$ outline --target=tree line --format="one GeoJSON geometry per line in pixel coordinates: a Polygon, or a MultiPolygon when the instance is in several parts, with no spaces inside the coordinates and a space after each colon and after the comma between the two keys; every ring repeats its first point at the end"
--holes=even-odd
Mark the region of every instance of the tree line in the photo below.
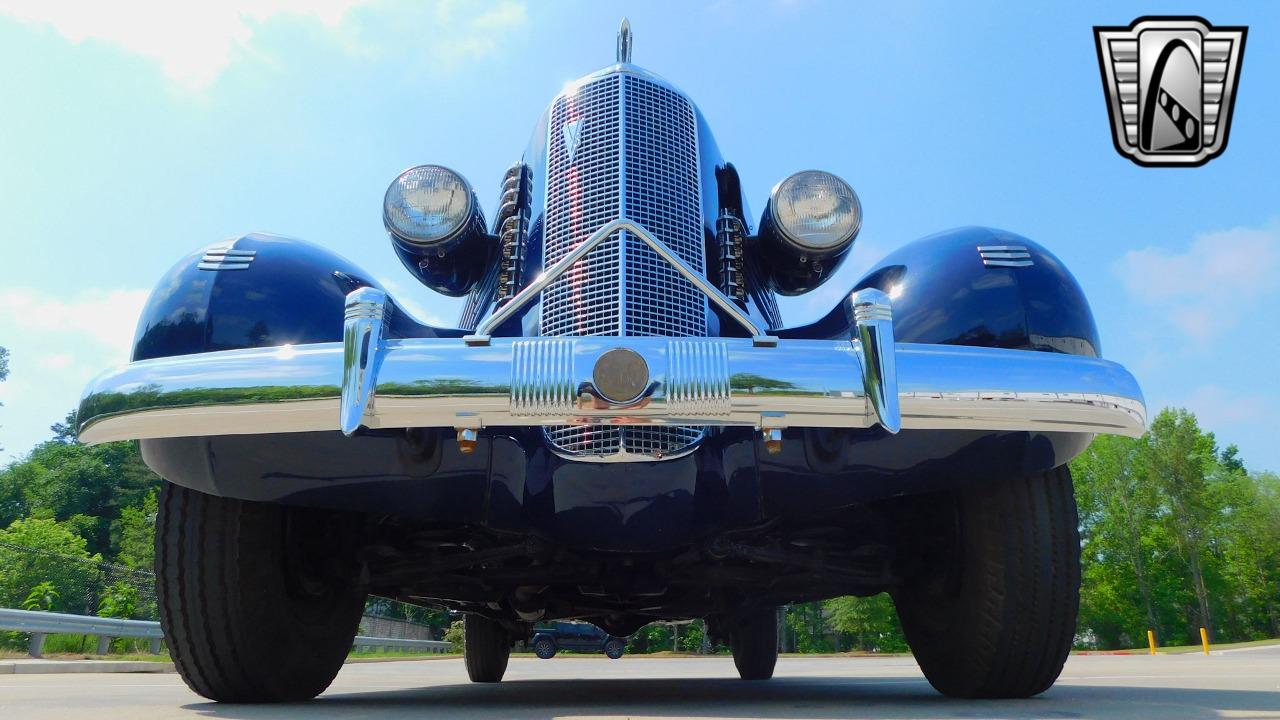
{"type": "MultiPolygon", "coordinates": [[[[1194,644],[1204,626],[1216,643],[1280,637],[1280,477],[1270,472],[1250,472],[1234,445],[1220,449],[1213,434],[1201,429],[1192,413],[1171,408],[1158,414],[1143,438],[1100,437],[1071,464],[1080,512],[1083,576],[1077,643],[1082,647],[1108,649],[1144,646],[1148,628],[1165,644],[1194,644]]],[[[51,427],[52,437],[0,470],[0,607],[30,607],[79,613],[147,616],[155,613],[144,576],[152,565],[155,495],[162,481],[143,464],[136,443],[125,442],[86,447],[75,442],[76,418],[73,414],[51,427]]],[[[899,652],[907,649],[891,598],[884,595],[868,598],[843,598],[785,607],[780,637],[782,649],[795,652],[869,651],[899,652]]],[[[652,625],[631,638],[632,651],[708,651],[701,624],[699,620],[684,626],[652,625]]],[[[415,619],[444,629],[449,621],[442,613],[424,611],[415,619]]],[[[7,371],[6,355],[0,352],[0,380],[7,371]]]]}

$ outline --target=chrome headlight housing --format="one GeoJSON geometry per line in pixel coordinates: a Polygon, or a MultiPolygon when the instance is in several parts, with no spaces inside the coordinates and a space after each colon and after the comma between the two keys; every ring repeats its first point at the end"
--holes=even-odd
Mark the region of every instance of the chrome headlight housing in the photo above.
{"type": "Polygon", "coordinates": [[[849,252],[862,223],[862,212],[858,197],[847,183],[831,173],[810,170],[792,174],[774,187],[761,220],[758,234],[760,271],[775,292],[785,295],[803,294],[819,286],[830,278],[849,252]]]}
{"type": "Polygon", "coordinates": [[[383,209],[384,223],[389,232],[405,242],[419,246],[435,246],[451,239],[468,226],[476,210],[476,200],[472,188],[462,176],[447,168],[436,165],[420,165],[402,172],[390,185],[384,197],[383,209]]]}
{"type": "Polygon", "coordinates": [[[401,172],[387,189],[383,203],[383,219],[394,249],[401,262],[427,287],[450,296],[461,296],[476,287],[492,264],[496,247],[496,238],[486,233],[483,215],[470,184],[458,173],[439,165],[420,165],[401,172]]]}
{"type": "Polygon", "coordinates": [[[861,227],[862,213],[859,199],[849,184],[833,174],[814,169],[794,174],[779,183],[771,192],[769,206],[770,218],[783,238],[798,249],[821,254],[833,251],[853,240],[861,227]]]}

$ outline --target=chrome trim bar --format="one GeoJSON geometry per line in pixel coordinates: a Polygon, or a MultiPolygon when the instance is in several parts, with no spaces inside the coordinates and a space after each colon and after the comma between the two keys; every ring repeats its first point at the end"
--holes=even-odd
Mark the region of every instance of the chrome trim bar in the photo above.
{"type": "Polygon", "coordinates": [[[711,300],[750,333],[756,346],[772,346],[777,344],[777,338],[767,335],[745,312],[704,277],[693,269],[664,243],[635,222],[622,218],[604,225],[553,266],[546,270],[480,325],[475,334],[463,337],[467,345],[488,345],[492,332],[540,294],[547,287],[616,231],[630,232],[649,246],[711,300]]]}
{"type": "Polygon", "coordinates": [[[851,297],[857,336],[854,345],[861,365],[864,391],[879,424],[889,432],[895,434],[901,430],[901,415],[896,370],[896,348],[893,329],[891,304],[888,295],[876,288],[867,288],[855,292],[851,297]]]}
{"type": "MultiPolygon", "coordinates": [[[[361,424],[371,428],[434,427],[477,429],[484,427],[627,423],[682,425],[867,428],[893,420],[888,396],[879,410],[869,399],[861,358],[878,357],[859,341],[783,339],[774,348],[758,348],[747,338],[560,337],[552,338],[492,338],[486,346],[467,346],[454,339],[385,340],[373,390],[374,406],[360,405],[359,394],[343,403],[343,386],[365,388],[365,381],[344,380],[359,363],[347,364],[347,342],[224,351],[134,362],[101,375],[89,385],[80,405],[80,439],[88,444],[127,439],[341,430],[340,407],[361,408],[361,424]],[[644,357],[654,386],[632,405],[602,404],[590,391],[594,364],[601,355],[613,348],[628,348],[644,357]],[[532,345],[557,342],[555,372],[543,374],[543,363],[525,361],[552,353],[532,345]]],[[[1107,360],[1047,352],[901,343],[885,346],[888,337],[871,341],[895,350],[880,353],[876,371],[887,388],[891,365],[897,380],[901,428],[1051,431],[1142,435],[1147,412],[1137,382],[1123,367],[1107,360]]]]}
{"type": "Polygon", "coordinates": [[[363,287],[352,292],[346,297],[344,317],[343,368],[341,395],[340,430],[350,437],[360,426],[373,401],[377,374],[385,350],[384,321],[387,296],[384,291],[370,287],[363,287]]]}

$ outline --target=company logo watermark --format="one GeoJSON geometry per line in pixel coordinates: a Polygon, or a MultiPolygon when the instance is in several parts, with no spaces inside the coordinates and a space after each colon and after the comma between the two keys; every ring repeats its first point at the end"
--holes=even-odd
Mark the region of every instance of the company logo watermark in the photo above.
{"type": "Polygon", "coordinates": [[[1199,166],[1220,155],[1226,148],[1247,32],[1247,27],[1214,27],[1200,17],[1141,17],[1127,27],[1094,27],[1101,74],[1108,104],[1115,148],[1124,156],[1143,166],[1199,166]]]}

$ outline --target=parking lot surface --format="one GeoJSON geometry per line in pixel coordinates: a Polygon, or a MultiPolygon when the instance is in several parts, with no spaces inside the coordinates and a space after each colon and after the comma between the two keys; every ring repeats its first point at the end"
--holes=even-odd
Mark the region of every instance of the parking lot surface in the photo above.
{"type": "Polygon", "coordinates": [[[911,658],[783,657],[772,681],[748,683],[737,679],[731,658],[648,658],[633,655],[614,662],[600,657],[561,656],[549,661],[515,657],[501,685],[469,684],[460,658],[346,665],[331,688],[317,700],[303,705],[238,706],[210,703],[190,692],[175,674],[0,675],[0,717],[28,720],[76,717],[145,719],[156,718],[363,718],[367,717],[442,718],[1159,718],[1280,718],[1280,650],[1256,650],[1211,656],[1073,656],[1056,686],[1039,698],[1017,701],[956,701],[934,693],[911,658]]]}

